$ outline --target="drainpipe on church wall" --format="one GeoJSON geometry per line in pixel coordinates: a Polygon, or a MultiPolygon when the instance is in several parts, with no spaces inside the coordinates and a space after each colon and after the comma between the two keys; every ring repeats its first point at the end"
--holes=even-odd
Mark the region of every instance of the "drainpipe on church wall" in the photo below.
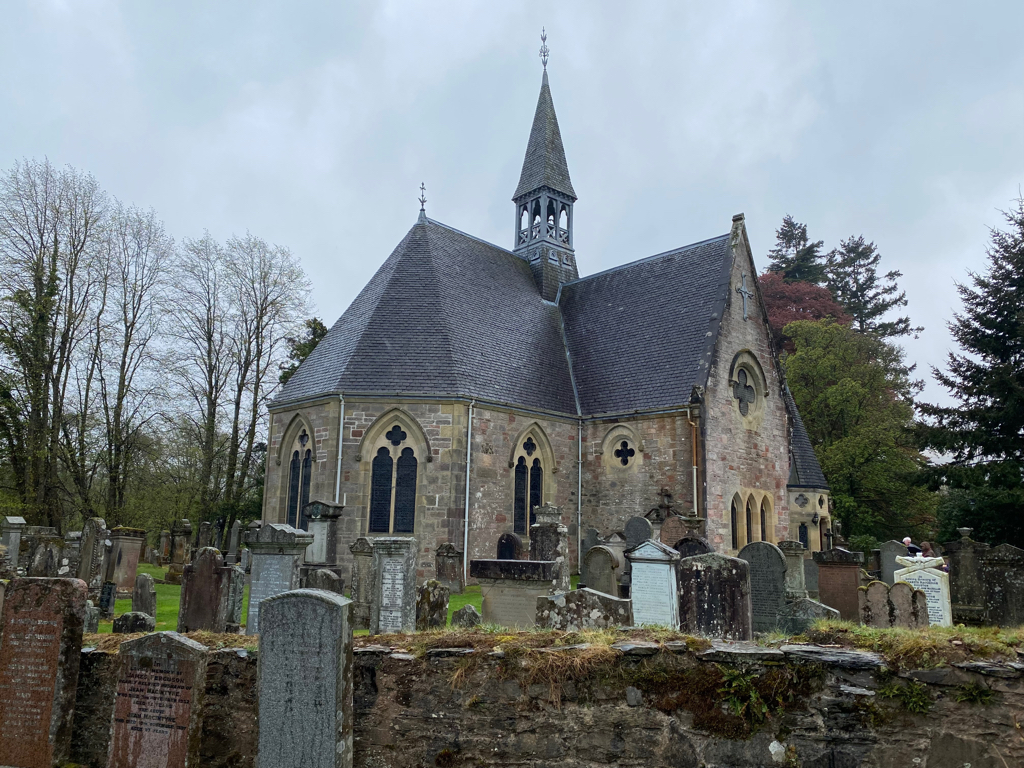
{"type": "Polygon", "coordinates": [[[582,547],[581,524],[581,516],[582,500],[581,496],[582,484],[582,430],[583,422],[581,418],[578,423],[578,478],[577,501],[577,553],[578,557],[577,564],[577,569],[578,573],[582,574],[582,547]]]}
{"type": "Polygon", "coordinates": [[[697,468],[697,425],[691,418],[691,412],[687,408],[687,419],[691,427],[692,455],[692,468],[693,510],[694,516],[699,518],[697,480],[698,475],[697,468]]]}
{"type": "Polygon", "coordinates": [[[339,435],[338,456],[337,460],[336,481],[334,504],[338,505],[340,497],[340,485],[342,470],[343,444],[343,435],[345,415],[345,401],[343,395],[339,395],[340,408],[339,425],[338,431],[339,435]]]}
{"type": "Polygon", "coordinates": [[[475,400],[472,400],[469,406],[468,414],[467,435],[467,444],[465,496],[464,525],[464,543],[463,568],[464,572],[463,579],[464,584],[468,582],[469,531],[470,513],[470,487],[471,453],[473,416],[475,400]]]}

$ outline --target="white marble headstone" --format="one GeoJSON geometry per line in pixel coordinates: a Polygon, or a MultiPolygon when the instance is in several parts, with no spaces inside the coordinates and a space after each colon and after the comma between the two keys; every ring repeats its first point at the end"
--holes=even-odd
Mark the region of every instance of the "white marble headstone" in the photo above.
{"type": "Polygon", "coordinates": [[[679,624],[677,563],[680,555],[672,549],[654,540],[647,540],[627,552],[626,556],[631,564],[631,581],[630,596],[632,603],[633,621],[636,626],[655,625],[678,628],[679,624]]]}
{"type": "Polygon", "coordinates": [[[930,625],[935,625],[947,627],[952,626],[952,616],[948,574],[940,569],[944,564],[943,558],[907,557],[896,557],[896,563],[904,567],[895,571],[894,582],[905,581],[916,589],[923,591],[926,595],[930,625]]]}

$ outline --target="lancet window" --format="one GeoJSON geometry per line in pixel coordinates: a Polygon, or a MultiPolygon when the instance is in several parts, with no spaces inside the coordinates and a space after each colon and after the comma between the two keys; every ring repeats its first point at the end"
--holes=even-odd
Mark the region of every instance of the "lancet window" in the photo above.
{"type": "Polygon", "coordinates": [[[312,448],[309,444],[310,439],[306,428],[301,428],[293,443],[288,472],[288,493],[286,507],[286,523],[294,528],[308,529],[308,523],[302,511],[309,501],[312,465],[312,448]]]}
{"type": "Polygon", "coordinates": [[[416,489],[418,464],[414,448],[407,446],[401,447],[409,435],[396,423],[385,435],[386,443],[378,448],[372,460],[368,531],[372,533],[413,533],[415,526],[416,489]]]}

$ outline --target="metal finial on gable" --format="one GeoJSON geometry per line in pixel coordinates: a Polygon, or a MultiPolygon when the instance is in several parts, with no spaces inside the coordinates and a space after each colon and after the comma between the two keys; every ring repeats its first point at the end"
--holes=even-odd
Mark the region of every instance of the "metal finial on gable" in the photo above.
{"type": "Polygon", "coordinates": [[[418,200],[421,205],[421,212],[425,211],[425,203],[428,201],[425,197],[425,185],[421,182],[420,190],[421,194],[418,200]]]}
{"type": "Polygon", "coordinates": [[[547,36],[546,35],[546,30],[543,26],[541,35],[542,45],[540,49],[539,55],[542,61],[543,67],[545,71],[549,56],[549,49],[546,43],[547,36]]]}

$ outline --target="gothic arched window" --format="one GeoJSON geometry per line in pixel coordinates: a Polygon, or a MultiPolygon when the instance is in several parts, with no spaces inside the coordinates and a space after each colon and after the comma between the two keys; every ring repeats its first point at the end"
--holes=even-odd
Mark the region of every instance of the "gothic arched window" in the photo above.
{"type": "Polygon", "coordinates": [[[760,510],[760,541],[769,541],[768,532],[768,522],[767,499],[761,501],[760,510]]]}
{"type": "Polygon", "coordinates": [[[806,523],[800,523],[798,531],[799,541],[803,544],[805,548],[809,549],[809,537],[808,528],[806,523]]]}
{"type": "Polygon", "coordinates": [[[746,544],[752,543],[753,539],[753,513],[752,509],[751,498],[747,498],[745,513],[746,515],[746,544]]]}
{"type": "Polygon", "coordinates": [[[525,457],[520,456],[515,466],[514,507],[513,525],[515,533],[525,533],[527,526],[527,501],[528,469],[525,457]]]}
{"type": "Polygon", "coordinates": [[[730,518],[731,524],[731,543],[734,550],[739,548],[738,513],[736,500],[734,499],[731,504],[730,518]]]}
{"type": "Polygon", "coordinates": [[[309,526],[302,510],[309,502],[312,466],[312,449],[307,447],[310,438],[304,427],[295,438],[288,471],[288,492],[286,504],[286,522],[289,526],[305,529],[309,526]]]}
{"type": "Polygon", "coordinates": [[[543,504],[543,463],[538,442],[533,435],[528,435],[515,452],[515,462],[513,466],[514,480],[513,509],[513,531],[518,534],[528,534],[529,529],[535,521],[534,509],[543,504]]]}
{"type": "Polygon", "coordinates": [[[535,515],[534,511],[536,507],[541,506],[542,500],[542,487],[543,479],[541,463],[539,458],[534,458],[530,473],[530,495],[529,520],[531,527],[535,522],[535,515]]]}
{"type": "Polygon", "coordinates": [[[415,528],[416,488],[418,465],[414,449],[410,447],[402,448],[397,461],[392,456],[392,450],[387,446],[380,446],[372,462],[369,519],[369,533],[413,533],[415,528]]]}

